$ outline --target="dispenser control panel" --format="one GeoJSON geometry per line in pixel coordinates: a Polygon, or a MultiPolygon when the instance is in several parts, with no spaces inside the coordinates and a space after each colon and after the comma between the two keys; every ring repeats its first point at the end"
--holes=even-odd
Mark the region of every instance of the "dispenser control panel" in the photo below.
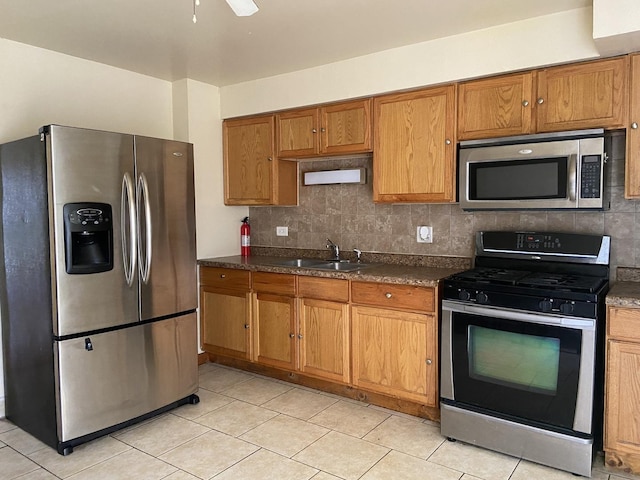
{"type": "Polygon", "coordinates": [[[72,224],[81,225],[99,225],[103,223],[107,223],[110,221],[109,217],[104,214],[103,210],[96,208],[80,208],[80,209],[69,211],[69,220],[72,224]]]}

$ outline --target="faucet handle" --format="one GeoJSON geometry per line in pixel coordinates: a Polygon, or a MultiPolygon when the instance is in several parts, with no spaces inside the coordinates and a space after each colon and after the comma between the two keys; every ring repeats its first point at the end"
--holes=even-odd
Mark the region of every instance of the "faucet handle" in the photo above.
{"type": "Polygon", "coordinates": [[[356,248],[354,248],[353,251],[354,251],[356,255],[356,259],[359,264],[361,261],[361,259],[362,251],[356,248]]]}

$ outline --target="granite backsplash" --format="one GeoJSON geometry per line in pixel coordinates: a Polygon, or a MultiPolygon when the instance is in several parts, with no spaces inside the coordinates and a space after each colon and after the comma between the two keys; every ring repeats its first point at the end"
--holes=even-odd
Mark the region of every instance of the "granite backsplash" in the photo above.
{"type": "Polygon", "coordinates": [[[364,252],[429,256],[474,257],[474,232],[484,230],[508,230],[555,231],[610,235],[612,239],[611,265],[613,279],[617,266],[640,267],[640,218],[640,201],[624,200],[624,161],[625,143],[623,134],[615,135],[609,161],[610,174],[607,182],[611,197],[611,208],[603,212],[575,211],[503,211],[465,212],[456,204],[374,204],[372,200],[371,155],[300,162],[300,171],[361,167],[367,169],[367,184],[300,186],[299,207],[250,207],[252,246],[323,250],[328,237],[345,252],[357,247],[364,252]],[[416,243],[417,225],[431,225],[433,229],[433,244],[416,243]],[[285,237],[276,237],[276,226],[287,226],[289,235],[285,237]]]}

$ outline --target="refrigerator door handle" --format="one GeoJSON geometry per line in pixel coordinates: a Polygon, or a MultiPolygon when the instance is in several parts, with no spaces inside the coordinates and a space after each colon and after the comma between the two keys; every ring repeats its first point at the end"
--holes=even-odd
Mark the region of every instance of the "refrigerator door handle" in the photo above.
{"type": "Polygon", "coordinates": [[[134,192],[133,181],[129,173],[124,173],[122,184],[121,205],[121,236],[123,263],[125,278],[128,286],[132,286],[136,267],[136,247],[138,242],[136,230],[136,212],[134,200],[134,192]]]}
{"type": "Polygon", "coordinates": [[[141,224],[144,216],[144,231],[140,224],[140,234],[138,237],[138,249],[140,260],[140,270],[142,281],[146,284],[149,282],[152,257],[152,224],[148,182],[143,172],[138,178],[137,187],[138,209],[143,208],[143,212],[138,211],[138,220],[141,224]]]}

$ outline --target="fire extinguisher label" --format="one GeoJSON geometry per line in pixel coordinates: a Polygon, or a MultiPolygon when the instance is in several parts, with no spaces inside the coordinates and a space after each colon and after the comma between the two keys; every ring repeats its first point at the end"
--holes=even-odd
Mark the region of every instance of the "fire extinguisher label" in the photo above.
{"type": "Polygon", "coordinates": [[[241,245],[242,247],[246,247],[250,246],[250,236],[248,235],[242,235],[241,238],[241,245]]]}

